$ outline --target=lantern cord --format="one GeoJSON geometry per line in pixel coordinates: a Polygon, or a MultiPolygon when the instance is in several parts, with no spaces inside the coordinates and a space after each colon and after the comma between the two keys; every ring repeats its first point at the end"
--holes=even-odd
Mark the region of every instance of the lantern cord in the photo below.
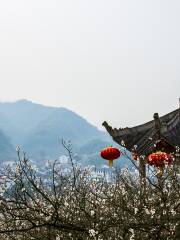
{"type": "Polygon", "coordinates": [[[109,167],[111,168],[113,165],[113,160],[109,160],[109,167]]]}

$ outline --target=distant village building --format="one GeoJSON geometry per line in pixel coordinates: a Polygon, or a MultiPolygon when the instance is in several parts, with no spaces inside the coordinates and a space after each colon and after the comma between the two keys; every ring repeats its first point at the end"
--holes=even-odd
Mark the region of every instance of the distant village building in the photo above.
{"type": "Polygon", "coordinates": [[[112,182],[114,174],[113,175],[113,171],[114,173],[113,168],[106,167],[98,168],[97,168],[94,166],[91,170],[90,178],[96,180],[96,181],[101,180],[102,180],[102,179],[107,181],[108,182],[112,182]]]}

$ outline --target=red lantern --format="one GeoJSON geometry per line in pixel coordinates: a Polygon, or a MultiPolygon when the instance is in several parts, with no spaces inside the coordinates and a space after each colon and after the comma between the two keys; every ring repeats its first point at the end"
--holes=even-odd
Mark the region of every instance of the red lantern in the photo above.
{"type": "Polygon", "coordinates": [[[148,162],[149,164],[154,166],[157,167],[163,168],[167,162],[168,165],[172,163],[172,156],[169,154],[168,153],[159,151],[160,152],[153,153],[148,156],[148,162]]]}
{"type": "Polygon", "coordinates": [[[118,158],[120,157],[121,153],[119,150],[120,149],[115,148],[111,146],[109,147],[108,147],[102,150],[101,153],[101,157],[109,161],[109,167],[112,167],[113,165],[113,161],[118,158]]]}

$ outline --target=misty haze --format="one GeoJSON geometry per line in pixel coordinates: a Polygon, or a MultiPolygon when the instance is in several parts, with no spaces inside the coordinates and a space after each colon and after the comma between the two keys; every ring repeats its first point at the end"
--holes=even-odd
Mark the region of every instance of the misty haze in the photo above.
{"type": "Polygon", "coordinates": [[[0,2],[0,240],[180,240],[180,43],[180,1],[176,0],[125,0],[60,0],[8,0],[0,2]]]}

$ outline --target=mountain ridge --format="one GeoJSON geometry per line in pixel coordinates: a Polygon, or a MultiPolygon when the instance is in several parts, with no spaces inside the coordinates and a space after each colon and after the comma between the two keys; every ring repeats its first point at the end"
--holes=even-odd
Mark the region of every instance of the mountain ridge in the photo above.
{"type": "Polygon", "coordinates": [[[34,103],[26,99],[22,99],[15,102],[0,102],[0,119],[3,115],[4,120],[0,122],[0,128],[11,141],[14,149],[16,145],[21,145],[23,149],[33,158],[54,158],[58,157],[63,150],[59,143],[60,138],[71,141],[76,152],[83,146],[87,143],[96,139],[98,141],[110,141],[108,134],[100,130],[95,126],[87,121],[86,119],[69,109],[62,107],[53,107],[47,106],[40,104],[34,103]]]}

